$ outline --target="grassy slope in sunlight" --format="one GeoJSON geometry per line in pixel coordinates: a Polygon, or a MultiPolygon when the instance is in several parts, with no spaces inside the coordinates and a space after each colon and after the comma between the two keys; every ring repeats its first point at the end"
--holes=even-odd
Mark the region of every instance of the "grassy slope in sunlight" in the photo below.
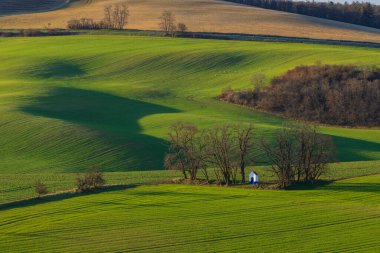
{"type": "MultiPolygon", "coordinates": [[[[72,190],[76,187],[75,184],[78,173],[36,173],[34,174],[0,174],[0,205],[6,203],[33,198],[37,197],[34,187],[35,182],[39,180],[45,184],[50,194],[53,193],[72,190]]],[[[160,170],[154,171],[141,171],[119,172],[105,172],[106,185],[124,185],[154,183],[163,182],[171,179],[178,178],[183,175],[176,171],[160,170]]],[[[354,162],[330,164],[328,172],[320,178],[327,181],[351,178],[365,175],[380,174],[380,161],[369,161],[365,162],[354,162]]],[[[275,175],[269,170],[267,166],[255,166],[254,170],[259,173],[261,182],[273,182],[275,175]]],[[[216,179],[213,170],[209,170],[209,175],[211,179],[216,179]]],[[[247,177],[252,168],[246,168],[247,177]]],[[[202,178],[201,173],[198,177],[202,178]]]]}
{"type": "Polygon", "coordinates": [[[215,187],[202,187],[179,185],[144,186],[70,198],[37,205],[32,204],[2,211],[0,221],[0,252],[26,251],[47,252],[102,252],[106,251],[123,252],[153,251],[158,252],[198,252],[233,251],[244,252],[251,251],[253,246],[261,252],[292,252],[296,251],[309,252],[375,252],[380,250],[378,241],[380,217],[379,175],[338,181],[318,188],[293,191],[270,191],[215,187]]]}
{"type": "MultiPolygon", "coordinates": [[[[194,122],[200,127],[229,122],[254,122],[258,136],[266,136],[284,123],[283,119],[217,101],[213,98],[225,87],[246,88],[251,86],[250,81],[253,72],[262,71],[270,78],[301,64],[312,64],[317,61],[333,64],[372,64],[380,66],[380,52],[376,49],[304,44],[272,43],[140,37],[108,36],[70,36],[64,37],[30,38],[16,38],[0,39],[0,173],[78,172],[96,163],[107,171],[145,170],[162,168],[162,158],[165,151],[165,139],[169,124],[178,121],[194,122]]],[[[340,161],[380,160],[380,129],[348,129],[336,127],[322,127],[324,133],[333,135],[336,142],[340,161]]]]}

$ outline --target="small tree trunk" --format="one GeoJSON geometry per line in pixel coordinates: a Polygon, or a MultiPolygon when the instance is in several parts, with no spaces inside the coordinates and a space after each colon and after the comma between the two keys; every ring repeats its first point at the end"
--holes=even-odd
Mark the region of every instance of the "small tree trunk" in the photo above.
{"type": "Polygon", "coordinates": [[[185,170],[182,170],[183,175],[184,179],[187,179],[187,175],[185,170]]]}
{"type": "Polygon", "coordinates": [[[245,184],[246,183],[245,172],[245,163],[243,160],[241,163],[241,170],[242,184],[245,184]]]}

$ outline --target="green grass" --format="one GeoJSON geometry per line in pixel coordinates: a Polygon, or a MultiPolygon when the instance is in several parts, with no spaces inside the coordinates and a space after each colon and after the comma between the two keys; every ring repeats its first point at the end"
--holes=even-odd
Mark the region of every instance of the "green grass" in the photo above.
{"type": "MultiPolygon", "coordinates": [[[[166,135],[170,124],[177,121],[193,122],[201,127],[230,122],[251,122],[255,124],[258,136],[267,136],[284,123],[283,119],[217,101],[213,97],[219,94],[224,87],[249,88],[252,74],[258,71],[264,72],[270,78],[301,64],[312,64],[317,61],[332,64],[372,64],[380,66],[380,54],[379,49],[303,44],[229,41],[113,36],[87,36],[74,36],[34,38],[0,38],[0,173],[75,173],[97,163],[105,170],[112,172],[162,169],[162,158],[166,149],[166,135]]],[[[333,136],[338,148],[339,161],[367,161],[380,160],[380,129],[348,129],[336,127],[323,127],[322,131],[333,136]]]]}
{"type": "MultiPolygon", "coordinates": [[[[47,186],[49,193],[54,193],[71,190],[75,188],[75,183],[78,173],[40,173],[38,174],[1,174],[0,179],[0,204],[8,203],[12,202],[36,197],[34,186],[35,182],[39,180],[47,186]]],[[[172,179],[182,177],[181,173],[175,171],[157,170],[155,171],[143,171],[121,172],[108,172],[104,175],[107,185],[128,185],[156,183],[163,182],[172,179]]],[[[374,174],[380,174],[380,161],[371,161],[369,162],[354,162],[330,164],[328,172],[320,178],[321,180],[328,181],[336,180],[374,174]]],[[[271,183],[275,181],[275,176],[267,166],[257,166],[253,169],[260,174],[260,181],[271,183]]],[[[209,169],[209,175],[211,180],[215,180],[213,169],[209,169]]],[[[252,168],[246,168],[247,177],[252,168]]],[[[203,178],[202,173],[199,173],[199,178],[203,178]]]]}
{"type": "Polygon", "coordinates": [[[174,185],[143,186],[88,195],[84,195],[41,204],[29,203],[23,206],[7,208],[1,212],[0,223],[0,252],[139,252],[143,251],[158,252],[248,252],[253,250],[263,252],[376,252],[380,250],[378,239],[380,232],[380,175],[338,181],[318,188],[293,191],[269,191],[218,187],[174,185]]]}
{"type": "MultiPolygon", "coordinates": [[[[217,101],[213,98],[225,87],[246,88],[251,86],[250,79],[253,73],[261,71],[271,78],[301,64],[312,64],[317,61],[332,64],[372,64],[380,66],[380,51],[376,49],[303,44],[251,42],[88,35],[78,36],[34,38],[0,38],[0,204],[35,197],[32,186],[37,179],[45,182],[51,192],[64,191],[73,189],[76,175],[95,163],[100,165],[109,184],[130,184],[129,188],[112,188],[106,192],[84,195],[61,195],[49,197],[43,201],[29,200],[18,206],[1,206],[0,217],[0,252],[103,252],[107,251],[202,252],[226,251],[247,252],[259,247],[260,252],[298,251],[329,252],[356,251],[380,251],[378,240],[380,217],[380,175],[359,176],[380,173],[380,129],[356,129],[322,126],[320,131],[333,137],[337,147],[339,160],[347,162],[333,164],[329,173],[321,179],[328,180],[346,179],[312,187],[303,186],[301,190],[278,191],[215,187],[201,187],[181,185],[155,185],[133,186],[142,183],[152,183],[180,176],[172,171],[162,171],[162,160],[167,144],[165,139],[171,123],[178,121],[195,122],[200,128],[230,122],[254,123],[259,136],[267,137],[284,123],[284,119],[217,101]]],[[[263,167],[255,167],[263,181],[273,180],[273,175],[263,167]]]]}
{"type": "MultiPolygon", "coordinates": [[[[77,173],[41,173],[39,174],[1,174],[0,179],[0,204],[12,202],[25,199],[33,198],[37,197],[34,187],[35,182],[39,180],[46,185],[49,193],[55,193],[72,190],[76,188],[75,182],[78,175],[77,173]]],[[[153,183],[160,182],[181,176],[175,171],[157,170],[155,171],[143,171],[121,172],[107,172],[104,176],[107,185],[115,185],[136,184],[153,183]]]]}

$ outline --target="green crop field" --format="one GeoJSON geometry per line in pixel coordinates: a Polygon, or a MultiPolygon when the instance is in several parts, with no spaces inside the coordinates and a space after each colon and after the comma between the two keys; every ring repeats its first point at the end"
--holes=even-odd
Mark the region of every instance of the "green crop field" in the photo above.
{"type": "Polygon", "coordinates": [[[27,205],[3,210],[0,217],[0,252],[143,252],[247,252],[255,249],[261,252],[380,252],[379,238],[380,230],[380,212],[379,175],[339,181],[319,187],[294,191],[257,190],[217,187],[206,187],[179,185],[142,186],[76,197],[35,205],[31,203],[27,205]]]}
{"type": "MultiPolygon", "coordinates": [[[[12,203],[16,201],[34,198],[37,196],[34,187],[35,182],[39,180],[45,184],[49,192],[54,194],[58,192],[63,193],[74,189],[77,173],[52,173],[14,174],[0,174],[0,211],[2,204],[12,203]]],[[[129,185],[152,184],[163,182],[181,177],[181,173],[175,171],[159,170],[153,171],[141,171],[119,172],[109,172],[105,173],[106,185],[129,185]]],[[[369,161],[365,162],[354,162],[330,164],[328,171],[321,179],[327,181],[351,178],[365,175],[380,174],[380,161],[369,161]]],[[[248,168],[246,172],[248,177],[249,171],[252,169],[259,173],[262,181],[271,183],[276,178],[267,166],[256,166],[253,168],[248,168]]],[[[210,179],[216,179],[212,169],[211,168],[209,172],[210,179]]],[[[202,179],[202,174],[198,176],[202,179]]]]}
{"type": "MultiPolygon", "coordinates": [[[[254,123],[257,138],[270,138],[272,133],[289,120],[215,100],[225,87],[242,88],[252,87],[251,80],[254,73],[263,72],[270,79],[296,66],[316,63],[374,65],[380,67],[380,53],[379,49],[307,44],[252,42],[140,37],[113,35],[79,35],[77,36],[26,38],[0,38],[0,252],[220,252],[247,252],[257,249],[261,252],[337,252],[350,251],[375,252],[380,250],[377,236],[380,232],[380,128],[347,128],[332,126],[320,126],[320,132],[333,137],[339,162],[331,165],[321,184],[312,186],[298,186],[298,190],[259,190],[247,186],[229,187],[179,185],[162,183],[180,176],[176,171],[163,171],[163,158],[167,145],[167,135],[170,124],[179,121],[191,122],[202,128],[227,123],[254,123]],[[73,193],[76,176],[95,163],[105,172],[108,188],[88,194],[73,193]],[[40,200],[30,199],[36,196],[32,185],[40,179],[52,194],[40,200]]],[[[263,182],[272,182],[275,175],[265,166],[255,166],[263,182]]],[[[255,164],[265,165],[260,157],[255,164]]]]}
{"type": "MultiPolygon", "coordinates": [[[[368,64],[380,66],[380,51],[376,49],[306,44],[250,42],[116,36],[69,36],[63,37],[29,38],[1,38],[0,44],[0,173],[36,173],[79,172],[94,164],[99,164],[105,172],[162,169],[162,160],[166,143],[165,139],[171,123],[178,121],[192,122],[202,127],[223,123],[250,122],[255,124],[257,135],[265,137],[284,123],[283,119],[214,100],[224,87],[246,88],[251,86],[250,79],[255,72],[264,72],[269,79],[301,64],[312,64],[318,61],[323,63],[368,64]]],[[[321,127],[322,132],[333,136],[338,149],[338,161],[372,161],[380,159],[380,129],[354,129],[335,127],[321,127]]]]}

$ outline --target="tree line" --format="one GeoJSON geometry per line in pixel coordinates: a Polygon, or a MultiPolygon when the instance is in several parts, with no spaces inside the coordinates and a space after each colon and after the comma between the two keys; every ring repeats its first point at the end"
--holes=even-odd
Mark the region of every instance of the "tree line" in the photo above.
{"type": "Polygon", "coordinates": [[[258,138],[253,125],[236,124],[232,125],[223,125],[201,130],[191,124],[180,122],[172,125],[169,135],[170,144],[164,162],[166,168],[181,171],[184,180],[196,181],[200,172],[208,183],[210,181],[209,172],[213,171],[218,185],[246,184],[246,167],[254,164],[254,160],[261,155],[270,165],[271,170],[276,176],[279,187],[284,188],[296,183],[314,183],[328,170],[328,163],[334,153],[334,146],[331,137],[319,134],[316,126],[304,123],[288,125],[281,128],[269,139],[258,138]]]}
{"type": "MultiPolygon", "coordinates": [[[[128,18],[130,14],[126,1],[112,5],[106,5],[104,8],[104,16],[102,20],[96,21],[91,18],[83,18],[71,20],[68,21],[67,26],[68,29],[79,30],[98,30],[102,29],[115,30],[120,30],[124,29],[128,22],[128,18]]],[[[159,18],[160,20],[158,24],[159,28],[163,32],[165,36],[175,36],[177,33],[182,34],[188,31],[188,28],[185,23],[179,22],[176,25],[176,18],[174,14],[170,11],[164,10],[159,18]]]]}
{"type": "Polygon", "coordinates": [[[128,21],[129,14],[129,10],[126,2],[122,2],[112,5],[106,5],[104,8],[104,15],[103,19],[99,21],[95,21],[90,18],[86,18],[76,19],[68,21],[67,28],[76,30],[85,29],[107,29],[120,30],[124,28],[128,21]]]}
{"type": "Polygon", "coordinates": [[[365,2],[355,1],[351,3],[335,3],[331,1],[327,2],[305,1],[279,0],[226,0],[226,1],[269,9],[300,14],[333,20],[376,28],[380,28],[380,6],[365,2]]]}
{"type": "Polygon", "coordinates": [[[255,74],[252,81],[254,86],[252,89],[244,90],[233,90],[230,88],[225,89],[219,97],[222,100],[251,107],[262,110],[278,114],[282,114],[288,117],[309,121],[316,121],[328,124],[350,126],[380,126],[380,69],[373,67],[362,67],[347,65],[315,65],[313,66],[301,66],[289,71],[283,75],[273,79],[268,87],[264,88],[265,77],[261,74],[255,74]]]}

